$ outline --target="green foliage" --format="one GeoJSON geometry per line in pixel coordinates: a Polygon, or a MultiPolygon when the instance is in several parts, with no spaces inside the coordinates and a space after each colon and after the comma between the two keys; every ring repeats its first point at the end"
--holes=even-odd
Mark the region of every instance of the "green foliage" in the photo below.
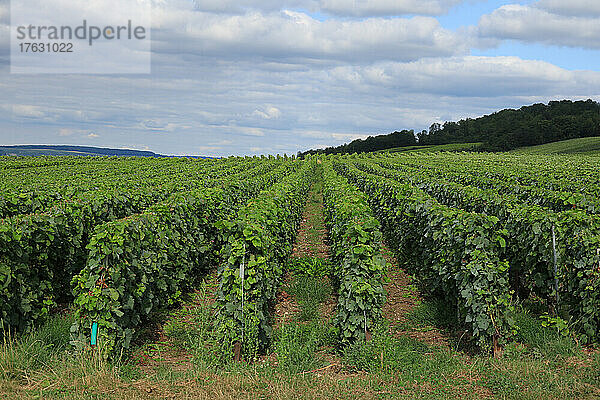
{"type": "Polygon", "coordinates": [[[324,200],[326,223],[330,232],[334,266],[333,277],[338,287],[338,303],[335,323],[340,335],[340,343],[346,344],[365,340],[381,317],[381,308],[385,300],[385,293],[383,289],[385,262],[381,253],[382,236],[379,223],[368,206],[366,196],[348,183],[346,179],[336,174],[328,160],[323,166],[324,186],[324,200]]]}
{"type": "Polygon", "coordinates": [[[303,163],[299,171],[266,190],[239,210],[234,218],[220,225],[225,244],[221,250],[224,263],[220,269],[221,284],[217,300],[218,310],[218,324],[223,343],[241,342],[243,354],[250,359],[254,358],[258,352],[266,348],[271,339],[270,309],[281,283],[285,262],[291,252],[307,194],[314,179],[314,162],[303,163]],[[242,264],[244,274],[240,273],[242,264]],[[249,321],[248,316],[254,316],[249,321]]]}
{"type": "Polygon", "coordinates": [[[294,257],[289,260],[287,264],[287,270],[295,274],[317,277],[329,276],[332,272],[332,266],[329,260],[323,258],[313,257],[294,257]]]}
{"type": "Polygon", "coordinates": [[[310,150],[303,153],[299,153],[300,156],[305,156],[313,154],[341,154],[362,153],[395,148],[397,147],[412,146],[417,144],[414,131],[404,130],[400,132],[396,131],[392,133],[385,135],[370,136],[365,139],[357,139],[349,143],[334,147],[328,147],[324,149],[314,150],[310,150]]]}
{"type": "MultiPolygon", "coordinates": [[[[395,160],[378,160],[358,162],[357,167],[361,170],[390,178],[419,188],[444,205],[497,217],[503,232],[505,245],[502,254],[510,262],[510,282],[512,289],[522,297],[534,294],[549,304],[556,303],[553,239],[552,232],[554,228],[556,238],[558,294],[561,303],[553,305],[563,314],[573,316],[573,323],[582,341],[587,342],[593,341],[600,331],[600,250],[600,204],[594,192],[598,187],[595,181],[596,162],[584,163],[576,168],[569,163],[563,166],[554,158],[548,165],[536,164],[541,171],[498,166],[508,157],[471,155],[467,156],[440,155],[425,157],[407,157],[395,160]],[[574,179],[590,183],[578,190],[587,193],[576,193],[565,176],[570,176],[574,179]],[[561,171],[558,179],[552,176],[557,168],[561,171]],[[430,168],[417,168],[424,163],[430,168]]],[[[531,160],[523,157],[512,157],[520,167],[531,160]]]]}
{"type": "Polygon", "coordinates": [[[445,152],[471,152],[480,151],[483,143],[453,143],[451,144],[438,145],[420,146],[411,146],[401,147],[383,150],[376,152],[379,153],[422,153],[445,152]]]}
{"type": "Polygon", "coordinates": [[[520,310],[515,315],[515,319],[519,329],[516,337],[517,343],[521,343],[526,346],[520,353],[521,355],[528,354],[538,358],[553,360],[560,358],[565,359],[579,354],[580,350],[565,329],[568,329],[565,322],[558,318],[550,317],[546,315],[546,318],[536,318],[524,310],[520,310]]]}
{"type": "Polygon", "coordinates": [[[88,245],[89,256],[86,266],[73,280],[77,321],[72,328],[74,338],[73,343],[79,348],[87,346],[92,324],[97,321],[99,329],[99,343],[105,355],[114,355],[129,348],[137,328],[152,314],[178,302],[182,293],[190,289],[195,277],[200,277],[214,261],[223,244],[223,239],[220,229],[222,222],[237,209],[241,201],[253,196],[263,188],[287,173],[289,169],[285,168],[244,182],[227,185],[223,188],[208,188],[175,194],[165,202],[151,207],[143,213],[108,223],[97,228],[88,245]]]}
{"type": "Polygon", "coordinates": [[[215,238],[211,233],[213,221],[223,218],[229,207],[223,189],[208,189],[173,197],[169,202],[152,207],[144,213],[103,225],[91,239],[88,247],[89,255],[86,267],[74,280],[76,297],[75,301],[77,322],[72,329],[80,346],[85,345],[92,323],[97,321],[99,328],[99,338],[107,352],[128,348],[137,327],[151,314],[178,301],[182,292],[188,290],[192,277],[201,275],[214,249],[215,238]]]}
{"type": "Polygon", "coordinates": [[[542,319],[542,326],[548,328],[555,329],[560,335],[565,337],[570,335],[570,331],[569,327],[568,322],[557,316],[552,316],[545,314],[539,317],[542,319]]]}
{"type": "Polygon", "coordinates": [[[458,324],[454,310],[451,309],[450,304],[442,299],[438,298],[422,302],[412,309],[408,315],[408,319],[410,323],[418,327],[434,326],[444,328],[448,328],[458,324]]]}
{"type": "Polygon", "coordinates": [[[469,327],[474,338],[481,348],[490,349],[495,340],[502,342],[512,335],[514,323],[511,317],[511,293],[509,286],[508,263],[501,258],[506,244],[506,231],[500,228],[498,218],[482,214],[469,213],[462,210],[445,206],[414,186],[362,172],[351,165],[339,163],[337,167],[369,195],[370,204],[382,223],[389,242],[402,258],[409,261],[410,272],[417,277],[426,291],[442,296],[456,307],[460,319],[469,327]]]}
{"type": "Polygon", "coordinates": [[[484,146],[487,150],[498,151],[503,151],[525,146],[529,146],[569,139],[585,137],[600,136],[600,104],[591,100],[584,101],[551,101],[548,105],[538,104],[523,107],[518,110],[510,109],[503,110],[490,115],[474,119],[467,119],[456,122],[447,122],[442,125],[438,124],[433,124],[428,132],[424,132],[419,138],[419,145],[471,142],[484,142],[484,146]]]}
{"type": "Polygon", "coordinates": [[[287,288],[287,292],[293,296],[299,304],[300,308],[300,313],[298,317],[299,321],[307,321],[315,319],[319,316],[319,305],[323,302],[330,296],[331,288],[330,284],[321,277],[317,277],[309,275],[296,275],[287,288]]]}
{"type": "Polygon", "coordinates": [[[345,364],[359,370],[371,373],[405,373],[411,371],[417,366],[425,362],[425,354],[428,350],[427,346],[421,342],[405,336],[399,337],[390,334],[383,327],[379,327],[374,334],[371,341],[364,343],[357,342],[344,348],[342,352],[343,359],[345,364]]]}
{"type": "Polygon", "coordinates": [[[0,203],[26,188],[34,191],[18,198],[22,201],[17,209],[4,212],[8,214],[22,212],[37,212],[32,214],[14,216],[0,220],[0,320],[20,332],[43,321],[57,302],[69,302],[73,299],[70,285],[72,277],[84,268],[88,254],[86,247],[98,226],[142,211],[152,205],[165,200],[174,193],[185,193],[193,188],[216,186],[240,187],[239,192],[230,191],[230,197],[235,193],[242,197],[248,195],[244,188],[255,192],[257,184],[266,185],[273,182],[275,177],[286,173],[295,163],[284,164],[240,159],[207,161],[203,162],[176,159],[168,161],[109,158],[91,159],[60,159],[43,157],[35,161],[0,163],[0,173],[7,175],[6,190],[0,197],[0,203]],[[49,191],[48,200],[59,199],[55,204],[33,201],[35,207],[28,209],[29,199],[45,195],[45,191],[49,191]],[[78,171],[77,182],[73,182],[73,169],[78,171]],[[53,187],[54,179],[66,186],[53,187]],[[229,179],[230,174],[238,179],[229,179]]]}
{"type": "Polygon", "coordinates": [[[69,329],[74,320],[73,316],[69,315],[56,315],[51,317],[43,324],[30,332],[20,335],[12,333],[8,330],[2,332],[3,341],[0,345],[0,376],[4,379],[19,379],[26,371],[30,372],[47,366],[56,355],[61,353],[69,348],[69,329]]]}
{"type": "Polygon", "coordinates": [[[274,349],[277,355],[278,369],[286,373],[292,374],[296,374],[316,369],[324,365],[324,360],[317,355],[318,350],[327,342],[327,336],[328,332],[320,321],[314,320],[306,324],[290,323],[285,323],[275,332],[274,349]]]}
{"type": "Polygon", "coordinates": [[[587,138],[582,138],[566,140],[535,146],[521,148],[511,151],[511,153],[520,154],[536,155],[559,154],[575,154],[579,155],[583,154],[588,155],[600,155],[600,138],[596,137],[585,137],[587,138]]]}

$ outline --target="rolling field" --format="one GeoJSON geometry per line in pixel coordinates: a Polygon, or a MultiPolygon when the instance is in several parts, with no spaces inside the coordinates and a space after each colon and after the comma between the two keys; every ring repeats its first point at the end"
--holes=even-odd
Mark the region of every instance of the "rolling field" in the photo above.
{"type": "Polygon", "coordinates": [[[211,160],[95,157],[0,157],[0,306],[4,340],[0,350],[0,392],[8,398],[344,398],[592,399],[600,397],[600,257],[600,179],[596,158],[582,155],[553,156],[419,151],[311,158],[253,157],[211,160]]]}
{"type": "Polygon", "coordinates": [[[589,137],[587,138],[581,138],[568,140],[541,145],[522,148],[511,151],[511,153],[522,154],[570,154],[593,155],[600,155],[600,138],[596,137],[589,137]]]}
{"type": "Polygon", "coordinates": [[[482,143],[456,143],[454,144],[435,145],[417,146],[411,146],[401,147],[378,151],[377,153],[400,153],[409,152],[413,153],[415,152],[419,153],[442,152],[446,152],[477,151],[482,145],[482,143]]]}

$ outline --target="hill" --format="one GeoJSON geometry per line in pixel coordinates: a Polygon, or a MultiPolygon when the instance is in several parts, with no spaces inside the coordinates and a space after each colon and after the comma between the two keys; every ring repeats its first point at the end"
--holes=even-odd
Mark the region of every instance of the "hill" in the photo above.
{"type": "Polygon", "coordinates": [[[102,148],[86,146],[52,145],[19,145],[17,146],[0,146],[0,155],[25,156],[42,156],[49,155],[56,156],[60,155],[93,156],[125,156],[148,157],[166,157],[149,151],[102,148]]]}
{"type": "Polygon", "coordinates": [[[521,148],[511,151],[511,153],[522,154],[573,154],[596,155],[600,155],[600,137],[588,137],[550,143],[534,146],[521,148]]]}
{"type": "MultiPolygon", "coordinates": [[[[19,145],[15,146],[0,146],[0,156],[109,156],[132,157],[155,157],[159,158],[170,157],[175,157],[156,153],[149,151],[134,150],[126,149],[116,149],[85,146],[55,145],[19,145]]],[[[211,158],[200,156],[186,156],[190,158],[211,158]]]]}
{"type": "Polygon", "coordinates": [[[456,122],[447,122],[442,125],[433,123],[428,132],[424,131],[418,134],[419,145],[476,142],[484,142],[483,149],[490,151],[506,151],[527,146],[531,146],[577,138],[600,136],[600,104],[591,100],[573,102],[569,100],[553,101],[548,104],[536,104],[515,109],[507,109],[475,119],[466,119],[456,122]]]}
{"type": "Polygon", "coordinates": [[[414,146],[417,144],[416,138],[413,131],[404,130],[400,132],[396,131],[391,134],[371,136],[365,139],[357,139],[349,143],[334,147],[328,147],[324,149],[311,150],[297,153],[300,157],[311,154],[338,154],[357,153],[372,152],[394,148],[414,146]]]}
{"type": "Polygon", "coordinates": [[[600,136],[600,104],[592,100],[578,101],[562,100],[564,101],[553,101],[547,104],[536,104],[515,109],[506,109],[474,119],[467,118],[457,122],[433,123],[428,130],[424,130],[415,134],[413,130],[405,130],[385,135],[371,136],[364,140],[358,139],[340,146],[307,151],[298,155],[318,154],[360,153],[394,149],[394,151],[402,151],[428,148],[425,146],[480,143],[479,151],[508,151],[519,148],[572,139],[600,136]]]}
{"type": "Polygon", "coordinates": [[[410,146],[394,148],[378,151],[375,153],[391,153],[408,152],[412,153],[419,152],[417,153],[436,152],[444,152],[477,151],[481,149],[483,143],[455,143],[453,144],[438,145],[420,146],[410,146]]]}

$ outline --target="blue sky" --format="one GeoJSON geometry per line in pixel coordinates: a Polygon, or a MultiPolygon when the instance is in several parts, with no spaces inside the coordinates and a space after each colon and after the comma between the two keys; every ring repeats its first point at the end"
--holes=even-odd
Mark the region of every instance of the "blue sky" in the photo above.
{"type": "MultiPolygon", "coordinates": [[[[152,4],[152,74],[9,74],[9,2],[0,0],[0,144],[67,144],[144,149],[166,154],[223,156],[234,154],[295,153],[299,150],[338,144],[360,137],[403,129],[425,129],[432,123],[482,115],[505,108],[565,98],[600,100],[600,2],[589,0],[538,0],[526,2],[461,0],[149,0],[152,4]]],[[[81,0],[40,0],[40,5],[55,2],[61,13],[84,17],[92,3],[81,0]]],[[[115,0],[95,0],[96,10],[111,9],[115,0]]]]}

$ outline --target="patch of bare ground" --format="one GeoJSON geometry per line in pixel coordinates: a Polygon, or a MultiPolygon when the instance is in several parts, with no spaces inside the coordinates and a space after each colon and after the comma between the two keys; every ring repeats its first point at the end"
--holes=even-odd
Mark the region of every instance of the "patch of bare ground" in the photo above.
{"type": "MultiPolygon", "coordinates": [[[[273,324],[274,328],[278,328],[287,321],[291,320],[300,312],[300,308],[295,298],[285,290],[285,285],[283,285],[276,297],[276,301],[274,315],[274,320],[273,324]]],[[[284,278],[284,283],[289,283],[291,280],[290,274],[288,272],[284,278]]]]}
{"type": "MultiPolygon", "coordinates": [[[[131,361],[138,365],[142,373],[149,376],[161,369],[176,372],[184,372],[193,370],[192,355],[181,346],[172,338],[166,335],[163,321],[151,326],[148,332],[144,334],[146,343],[140,346],[131,357],[131,361]]],[[[197,289],[187,295],[188,299],[179,310],[173,312],[170,317],[170,321],[179,324],[193,325],[195,321],[191,318],[192,310],[214,304],[218,287],[218,277],[215,269],[207,275],[201,289],[197,289]]]]}
{"type": "Polygon", "coordinates": [[[388,275],[389,281],[385,286],[387,298],[382,310],[383,315],[390,323],[390,327],[394,335],[407,335],[410,337],[421,341],[432,347],[438,347],[449,348],[449,342],[447,336],[434,326],[420,327],[416,327],[409,323],[408,317],[412,310],[423,300],[415,286],[411,284],[410,276],[403,270],[400,267],[392,252],[388,247],[384,245],[383,255],[388,265],[388,275]]]}
{"type": "MultiPolygon", "coordinates": [[[[291,258],[313,257],[327,259],[329,258],[330,250],[328,245],[327,230],[324,223],[323,206],[323,200],[322,193],[315,184],[309,193],[294,246],[291,258]]],[[[299,305],[293,296],[286,292],[285,287],[291,282],[292,276],[288,273],[284,276],[284,284],[277,296],[274,314],[274,326],[278,327],[285,321],[293,319],[300,311],[299,305]]],[[[321,306],[322,315],[328,317],[332,315],[335,305],[335,299],[331,298],[321,306]]]]}

